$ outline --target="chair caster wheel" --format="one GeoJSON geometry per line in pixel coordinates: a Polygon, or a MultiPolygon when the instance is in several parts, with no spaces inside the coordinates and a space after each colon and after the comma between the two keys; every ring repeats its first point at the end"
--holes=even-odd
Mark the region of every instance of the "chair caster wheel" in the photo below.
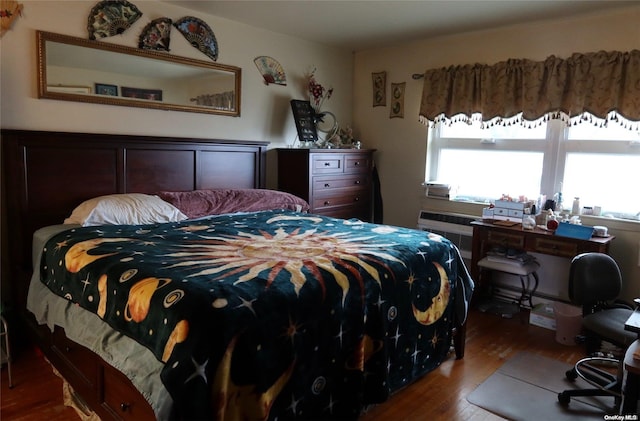
{"type": "Polygon", "coordinates": [[[576,371],[574,370],[576,369],[570,369],[572,370],[568,370],[565,374],[566,378],[570,381],[572,381],[576,380],[578,376],[576,371]]]}
{"type": "Polygon", "coordinates": [[[565,405],[565,406],[569,404],[570,400],[570,396],[564,392],[560,392],[557,397],[560,404],[565,405]]]}

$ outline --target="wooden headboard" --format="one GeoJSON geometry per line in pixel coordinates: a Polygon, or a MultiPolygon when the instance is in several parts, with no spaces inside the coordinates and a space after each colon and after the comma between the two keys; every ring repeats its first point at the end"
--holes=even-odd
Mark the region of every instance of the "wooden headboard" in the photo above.
{"type": "Polygon", "coordinates": [[[267,142],[199,139],[79,133],[9,130],[2,129],[1,133],[2,149],[2,243],[3,249],[2,278],[11,282],[11,296],[20,310],[25,307],[28,282],[31,275],[31,244],[33,232],[40,227],[61,223],[79,203],[90,198],[113,193],[154,193],[162,190],[179,191],[214,188],[265,188],[267,142]]]}

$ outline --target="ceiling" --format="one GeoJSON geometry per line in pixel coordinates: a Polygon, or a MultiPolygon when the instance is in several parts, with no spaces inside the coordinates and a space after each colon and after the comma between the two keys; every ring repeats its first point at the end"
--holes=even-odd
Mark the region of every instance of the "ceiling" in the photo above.
{"type": "Polygon", "coordinates": [[[539,20],[555,19],[616,8],[633,6],[636,1],[598,0],[447,0],[411,0],[261,0],[257,1],[241,0],[221,1],[176,0],[167,2],[175,4],[197,11],[239,22],[252,26],[336,47],[357,51],[392,45],[404,42],[463,32],[473,31],[539,20]]]}

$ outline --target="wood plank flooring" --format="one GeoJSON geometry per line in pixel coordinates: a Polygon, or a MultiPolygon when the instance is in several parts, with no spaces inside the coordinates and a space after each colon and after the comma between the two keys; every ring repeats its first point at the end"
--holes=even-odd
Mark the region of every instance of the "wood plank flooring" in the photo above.
{"type": "MultiPolygon", "coordinates": [[[[466,396],[518,351],[525,350],[571,364],[583,356],[583,348],[578,346],[566,346],[556,342],[553,331],[526,324],[526,313],[522,318],[505,319],[471,309],[467,329],[466,351],[464,359],[456,360],[453,354],[438,368],[394,396],[389,401],[371,408],[359,421],[415,421],[444,419],[481,421],[503,419],[467,402],[466,396]]],[[[3,421],[44,420],[51,421],[68,420],[81,420],[73,410],[64,406],[62,402],[62,381],[53,374],[49,365],[35,349],[31,348],[14,357],[12,367],[13,389],[8,389],[8,375],[6,366],[2,368],[0,380],[1,384],[0,417],[3,421]]]]}

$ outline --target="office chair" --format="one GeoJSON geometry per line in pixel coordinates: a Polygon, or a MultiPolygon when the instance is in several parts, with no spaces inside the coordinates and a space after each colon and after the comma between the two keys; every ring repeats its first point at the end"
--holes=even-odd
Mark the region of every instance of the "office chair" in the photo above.
{"type": "Polygon", "coordinates": [[[558,400],[561,404],[568,405],[572,396],[614,396],[614,408],[619,407],[621,401],[622,367],[624,352],[637,338],[637,334],[624,330],[625,322],[633,312],[632,307],[617,300],[622,284],[621,273],[615,260],[606,254],[591,252],[580,254],[572,259],[569,274],[569,296],[572,303],[581,306],[583,310],[582,328],[585,334],[587,355],[591,355],[596,350],[600,348],[601,341],[606,341],[622,349],[622,355],[619,359],[606,356],[593,356],[581,359],[566,374],[567,379],[573,381],[579,376],[594,387],[589,389],[566,390],[558,394],[558,400]],[[605,367],[616,367],[617,373],[613,373],[605,367]]]}

